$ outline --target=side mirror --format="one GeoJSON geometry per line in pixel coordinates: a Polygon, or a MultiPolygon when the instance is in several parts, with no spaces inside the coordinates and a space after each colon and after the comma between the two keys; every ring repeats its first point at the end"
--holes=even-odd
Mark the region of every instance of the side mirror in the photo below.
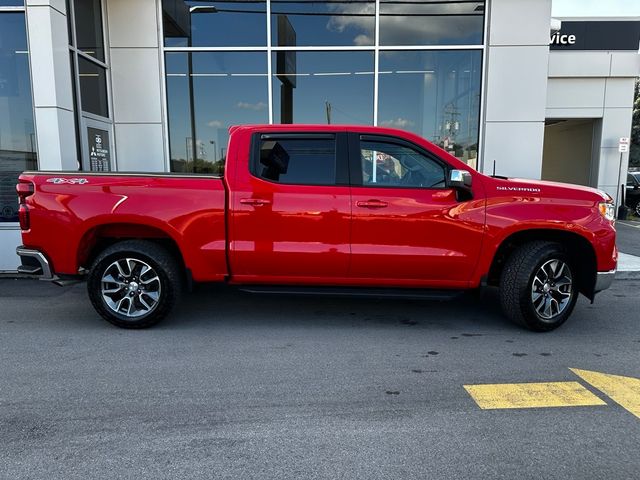
{"type": "Polygon", "coordinates": [[[449,176],[448,187],[456,190],[458,194],[458,200],[467,200],[472,198],[472,175],[468,171],[464,170],[451,170],[449,176]]]}

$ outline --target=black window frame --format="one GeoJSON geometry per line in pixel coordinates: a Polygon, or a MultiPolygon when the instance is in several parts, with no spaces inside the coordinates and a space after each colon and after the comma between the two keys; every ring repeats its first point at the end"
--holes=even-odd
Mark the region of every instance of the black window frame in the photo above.
{"type": "Polygon", "coordinates": [[[251,143],[251,154],[248,168],[251,176],[259,180],[276,185],[283,185],[317,187],[329,187],[350,186],[350,174],[348,148],[348,140],[345,132],[272,132],[264,131],[253,133],[251,143]],[[335,182],[330,184],[322,184],[298,183],[274,181],[263,177],[259,174],[261,144],[263,140],[286,139],[328,139],[333,138],[335,142],[335,182]]]}
{"type": "Polygon", "coordinates": [[[349,134],[349,163],[351,175],[351,186],[355,187],[372,188],[398,189],[411,190],[446,190],[451,188],[449,185],[449,176],[450,172],[453,168],[450,164],[422,147],[414,143],[395,136],[354,132],[349,134]],[[368,185],[363,183],[361,159],[361,141],[388,143],[393,144],[414,150],[420,154],[440,165],[443,169],[445,186],[441,187],[423,187],[399,185],[368,185]]]}

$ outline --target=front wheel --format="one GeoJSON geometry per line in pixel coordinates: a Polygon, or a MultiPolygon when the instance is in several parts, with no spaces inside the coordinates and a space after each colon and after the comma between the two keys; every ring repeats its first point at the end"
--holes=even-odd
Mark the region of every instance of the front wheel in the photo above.
{"type": "Polygon", "coordinates": [[[110,323],[123,328],[145,328],[156,324],[169,313],[177,301],[182,289],[182,278],[178,263],[173,255],[160,245],[149,241],[127,240],[112,245],[97,256],[89,273],[87,285],[89,297],[96,311],[110,323]]]}
{"type": "Polygon", "coordinates": [[[572,312],[578,297],[577,279],[569,257],[561,245],[553,242],[535,241],[523,245],[514,251],[505,264],[500,281],[500,300],[503,311],[513,321],[534,331],[550,331],[562,325],[572,312]]]}

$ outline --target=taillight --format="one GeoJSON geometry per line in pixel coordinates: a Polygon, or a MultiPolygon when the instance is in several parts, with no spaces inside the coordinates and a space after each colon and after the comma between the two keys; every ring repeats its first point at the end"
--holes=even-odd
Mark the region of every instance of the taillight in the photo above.
{"type": "Polygon", "coordinates": [[[34,184],[29,181],[20,179],[18,184],[16,186],[16,190],[18,194],[19,207],[18,214],[19,218],[20,226],[22,230],[30,230],[30,220],[29,211],[28,207],[26,203],[26,199],[34,193],[34,184]]]}

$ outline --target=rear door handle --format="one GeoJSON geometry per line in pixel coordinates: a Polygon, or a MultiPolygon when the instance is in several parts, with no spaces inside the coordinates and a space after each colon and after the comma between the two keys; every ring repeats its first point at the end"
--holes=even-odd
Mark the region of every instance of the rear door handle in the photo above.
{"type": "Polygon", "coordinates": [[[271,204],[271,201],[269,200],[254,198],[243,198],[245,199],[240,199],[240,203],[245,205],[258,206],[262,206],[271,204]]]}
{"type": "Polygon", "coordinates": [[[377,200],[370,200],[366,201],[357,201],[356,204],[358,207],[365,208],[369,208],[373,209],[384,208],[388,206],[388,203],[383,201],[377,200]]]}

